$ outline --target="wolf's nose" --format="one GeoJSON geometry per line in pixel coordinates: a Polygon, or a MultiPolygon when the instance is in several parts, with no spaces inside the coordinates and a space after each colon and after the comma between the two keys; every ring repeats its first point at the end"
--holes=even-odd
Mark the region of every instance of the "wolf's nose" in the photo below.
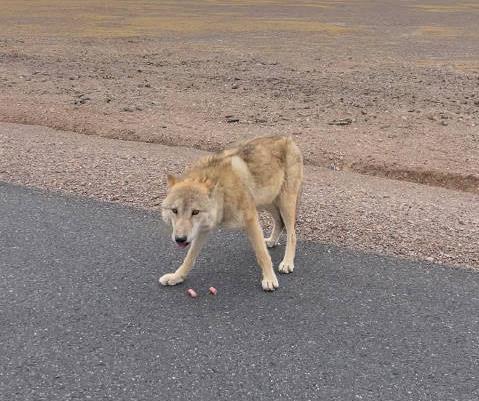
{"type": "Polygon", "coordinates": [[[175,236],[175,240],[176,242],[182,244],[180,243],[185,243],[187,241],[187,237],[185,236],[175,236]]]}

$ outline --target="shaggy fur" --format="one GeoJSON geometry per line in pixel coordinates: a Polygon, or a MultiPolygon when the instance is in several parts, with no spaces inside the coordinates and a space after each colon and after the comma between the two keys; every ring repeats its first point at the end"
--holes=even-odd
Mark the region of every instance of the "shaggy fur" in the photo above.
{"type": "Polygon", "coordinates": [[[296,243],[295,223],[297,206],[303,179],[303,162],[300,150],[290,137],[259,137],[258,138],[241,143],[234,147],[201,159],[187,170],[181,178],[168,175],[168,193],[162,205],[162,218],[172,226],[172,238],[179,246],[184,247],[191,245],[184,261],[175,272],[163,275],[159,280],[162,285],[174,285],[184,281],[192,267],[210,231],[220,226],[245,229],[256,255],[257,261],[262,271],[262,286],[265,291],[272,291],[279,286],[267,248],[277,245],[282,229],[286,228],[287,240],[285,255],[279,266],[279,271],[283,273],[293,272],[296,243]],[[270,238],[264,239],[258,216],[258,210],[267,210],[273,217],[274,225],[270,238]]]}

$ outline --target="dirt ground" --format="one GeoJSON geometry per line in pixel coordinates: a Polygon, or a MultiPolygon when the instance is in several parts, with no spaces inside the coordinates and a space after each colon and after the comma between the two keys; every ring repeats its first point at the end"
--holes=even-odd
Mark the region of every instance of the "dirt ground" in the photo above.
{"type": "Polygon", "coordinates": [[[479,178],[479,3],[455,1],[295,1],[111,1],[24,1],[0,0],[0,122],[43,126],[68,132],[42,131],[42,137],[13,125],[0,136],[0,179],[88,195],[154,208],[148,193],[162,193],[164,177],[156,177],[147,189],[122,182],[125,169],[139,179],[181,168],[175,160],[188,161],[202,151],[214,151],[238,139],[265,134],[292,134],[304,152],[308,185],[301,213],[300,228],[302,237],[397,255],[479,267],[479,178]],[[156,161],[139,166],[136,176],[127,162],[118,164],[106,183],[102,163],[96,157],[115,158],[116,145],[132,155],[148,150],[156,161]],[[92,153],[74,153],[80,140],[92,153]],[[54,163],[55,169],[41,169],[42,163],[54,163]],[[71,168],[67,156],[73,158],[78,169],[71,168]],[[54,139],[62,145],[47,146],[54,139]],[[91,177],[81,186],[88,170],[91,177]],[[175,158],[171,155],[187,155],[192,157],[175,158]]]}

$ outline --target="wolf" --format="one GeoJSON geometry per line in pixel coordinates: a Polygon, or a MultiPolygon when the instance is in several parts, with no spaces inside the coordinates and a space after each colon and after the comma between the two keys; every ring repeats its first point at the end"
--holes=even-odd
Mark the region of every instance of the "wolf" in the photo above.
{"type": "Polygon", "coordinates": [[[279,285],[267,247],[275,247],[283,230],[286,229],[287,239],[284,257],[277,270],[282,273],[293,273],[296,248],[296,216],[303,180],[303,158],[300,150],[291,137],[281,136],[267,136],[248,140],[209,156],[204,157],[189,167],[180,178],[167,174],[168,191],[162,203],[162,219],[172,227],[172,240],[180,247],[189,249],[183,262],[175,272],[166,274],[160,277],[159,282],[163,285],[175,285],[184,281],[194,264],[210,232],[219,227],[234,228],[241,228],[245,230],[255,253],[257,262],[262,272],[261,284],[264,291],[274,291],[279,285]],[[266,210],[271,214],[274,223],[270,237],[264,238],[258,215],[260,210],[266,210]]]}

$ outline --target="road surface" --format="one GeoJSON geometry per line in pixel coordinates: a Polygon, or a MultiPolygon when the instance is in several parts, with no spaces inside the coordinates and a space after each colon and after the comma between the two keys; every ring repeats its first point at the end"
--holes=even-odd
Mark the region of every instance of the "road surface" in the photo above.
{"type": "MultiPolygon", "coordinates": [[[[158,214],[74,197],[67,197],[0,183],[0,392],[2,400],[118,400],[413,400],[479,400],[479,277],[477,273],[365,254],[314,243],[300,243],[294,274],[280,277],[280,290],[265,294],[260,288],[259,273],[247,241],[241,233],[218,233],[211,240],[186,284],[169,288],[159,287],[157,277],[175,268],[183,255],[174,247],[158,214]],[[189,285],[201,294],[196,300],[184,295],[189,285]],[[219,289],[216,298],[207,294],[207,288],[212,285],[219,289]]],[[[283,250],[281,246],[272,252],[276,266],[283,250]]]]}

